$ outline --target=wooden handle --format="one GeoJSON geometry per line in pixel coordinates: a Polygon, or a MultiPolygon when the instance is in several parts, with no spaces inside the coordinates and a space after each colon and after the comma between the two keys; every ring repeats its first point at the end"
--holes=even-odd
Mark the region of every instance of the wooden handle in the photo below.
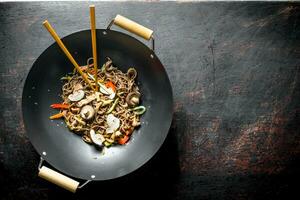
{"type": "Polygon", "coordinates": [[[38,175],[40,177],[61,187],[74,193],[75,193],[80,183],[70,178],[55,171],[51,169],[44,166],[40,168],[38,175]]]}
{"type": "Polygon", "coordinates": [[[149,40],[151,37],[153,33],[153,31],[152,30],[145,27],[127,18],[120,15],[117,15],[114,20],[114,24],[126,30],[142,37],[147,40],[149,40]]]}
{"type": "Polygon", "coordinates": [[[98,91],[98,86],[97,82],[98,78],[97,74],[98,69],[97,60],[97,55],[96,38],[96,28],[95,11],[95,7],[96,6],[92,5],[90,7],[90,12],[91,28],[92,47],[93,57],[94,68],[95,74],[94,74],[96,85],[96,91],[98,91]]]}
{"type": "Polygon", "coordinates": [[[85,81],[85,82],[89,84],[92,89],[94,89],[93,85],[91,83],[87,77],[85,73],[83,73],[81,69],[73,57],[67,49],[55,31],[47,20],[46,19],[43,23],[43,24],[48,31],[54,39],[65,54],[74,66],[76,69],[81,75],[85,81]]]}

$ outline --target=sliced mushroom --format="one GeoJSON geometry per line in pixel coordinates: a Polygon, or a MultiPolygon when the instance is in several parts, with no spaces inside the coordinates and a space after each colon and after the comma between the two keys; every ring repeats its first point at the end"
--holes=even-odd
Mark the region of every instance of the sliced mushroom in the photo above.
{"type": "Polygon", "coordinates": [[[96,134],[94,130],[92,128],[90,131],[90,137],[93,143],[99,146],[104,146],[102,145],[105,140],[105,138],[100,134],[96,134]]]}
{"type": "Polygon", "coordinates": [[[112,114],[110,114],[107,116],[107,120],[108,128],[106,129],[106,133],[112,133],[118,129],[120,125],[120,119],[119,119],[112,114]]]}
{"type": "Polygon", "coordinates": [[[88,96],[84,99],[78,102],[77,105],[79,107],[81,107],[89,103],[97,98],[98,97],[94,94],[93,94],[89,96],[88,96]]]}
{"type": "Polygon", "coordinates": [[[81,110],[80,115],[83,119],[88,120],[92,119],[94,117],[95,113],[95,111],[92,106],[88,105],[85,105],[81,110]]]}
{"type": "Polygon", "coordinates": [[[68,97],[69,100],[74,102],[79,101],[83,98],[85,93],[84,92],[83,90],[77,90],[79,91],[74,91],[72,95],[71,93],[68,97]]]}
{"type": "Polygon", "coordinates": [[[128,94],[126,98],[126,101],[129,106],[133,107],[139,104],[140,93],[136,92],[132,92],[128,94]]]}

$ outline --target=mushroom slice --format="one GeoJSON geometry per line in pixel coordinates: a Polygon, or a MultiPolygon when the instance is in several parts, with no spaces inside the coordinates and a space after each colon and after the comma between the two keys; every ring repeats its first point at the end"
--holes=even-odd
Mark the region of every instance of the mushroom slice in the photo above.
{"type": "Polygon", "coordinates": [[[83,90],[78,90],[76,91],[75,91],[71,94],[68,96],[68,99],[73,102],[79,101],[83,98],[85,93],[84,92],[83,90]]]}
{"type": "Polygon", "coordinates": [[[128,94],[126,98],[126,101],[129,106],[133,107],[139,104],[140,93],[136,92],[132,92],[128,94]]]}
{"type": "Polygon", "coordinates": [[[108,128],[106,130],[107,133],[112,133],[118,129],[120,125],[120,119],[119,119],[112,114],[110,114],[107,116],[107,120],[108,128]]]}
{"type": "Polygon", "coordinates": [[[104,146],[102,145],[105,140],[105,138],[100,134],[96,134],[94,130],[92,128],[90,131],[90,137],[93,143],[99,146],[104,146]]]}
{"type": "Polygon", "coordinates": [[[81,110],[80,115],[83,119],[88,120],[92,119],[94,117],[95,113],[95,111],[93,107],[89,105],[85,105],[81,110]]]}
{"type": "Polygon", "coordinates": [[[88,96],[84,99],[78,102],[77,105],[79,107],[81,107],[87,104],[96,99],[97,96],[95,94],[91,94],[93,95],[88,96]]]}

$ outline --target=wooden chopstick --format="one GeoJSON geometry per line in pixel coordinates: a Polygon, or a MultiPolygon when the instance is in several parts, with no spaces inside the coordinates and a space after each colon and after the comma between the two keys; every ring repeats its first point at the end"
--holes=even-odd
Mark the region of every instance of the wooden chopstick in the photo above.
{"type": "Polygon", "coordinates": [[[92,89],[95,90],[94,86],[91,83],[87,77],[88,76],[84,73],[82,71],[80,67],[77,63],[73,57],[67,49],[55,31],[47,20],[46,19],[43,23],[43,24],[48,31],[54,39],[65,54],[83,78],[87,84],[89,84],[92,89]]]}
{"type": "Polygon", "coordinates": [[[95,12],[95,7],[96,6],[92,5],[90,7],[90,14],[91,26],[91,30],[92,46],[93,58],[94,68],[95,74],[94,74],[96,85],[96,90],[98,90],[98,85],[97,80],[98,82],[98,77],[97,72],[98,74],[97,56],[96,38],[96,29],[95,12]]]}

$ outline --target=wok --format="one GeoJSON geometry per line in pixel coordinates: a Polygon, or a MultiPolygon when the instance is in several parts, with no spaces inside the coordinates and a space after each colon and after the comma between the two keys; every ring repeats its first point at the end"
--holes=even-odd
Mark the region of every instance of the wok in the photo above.
{"type": "MultiPolygon", "coordinates": [[[[41,157],[39,165],[39,175],[48,180],[73,192],[90,181],[96,181],[112,179],[123,176],[134,171],[143,165],[154,156],[163,143],[170,127],[173,111],[172,89],[165,69],[154,51],[135,38],[121,32],[110,30],[111,25],[115,24],[149,40],[152,39],[152,48],[154,48],[154,41],[153,34],[144,36],[145,30],[150,30],[126,18],[127,21],[115,21],[116,17],[106,29],[96,29],[99,67],[104,63],[106,57],[110,57],[115,65],[123,71],[127,71],[128,68],[134,66],[138,73],[137,81],[142,95],[141,100],[147,111],[141,118],[141,127],[133,133],[132,137],[126,145],[110,147],[103,155],[93,145],[89,145],[82,141],[81,137],[69,131],[62,120],[49,120],[49,116],[56,112],[49,107],[52,103],[61,102],[60,98],[62,83],[59,78],[74,70],[72,65],[56,43],[51,44],[35,61],[26,78],[22,96],[22,109],[24,122],[27,134],[33,146],[41,157]],[[53,170],[42,165],[44,160],[58,171],[53,170]]],[[[90,30],[83,30],[64,37],[62,41],[79,64],[84,66],[88,58],[92,56],[91,34],[90,30]]]]}

